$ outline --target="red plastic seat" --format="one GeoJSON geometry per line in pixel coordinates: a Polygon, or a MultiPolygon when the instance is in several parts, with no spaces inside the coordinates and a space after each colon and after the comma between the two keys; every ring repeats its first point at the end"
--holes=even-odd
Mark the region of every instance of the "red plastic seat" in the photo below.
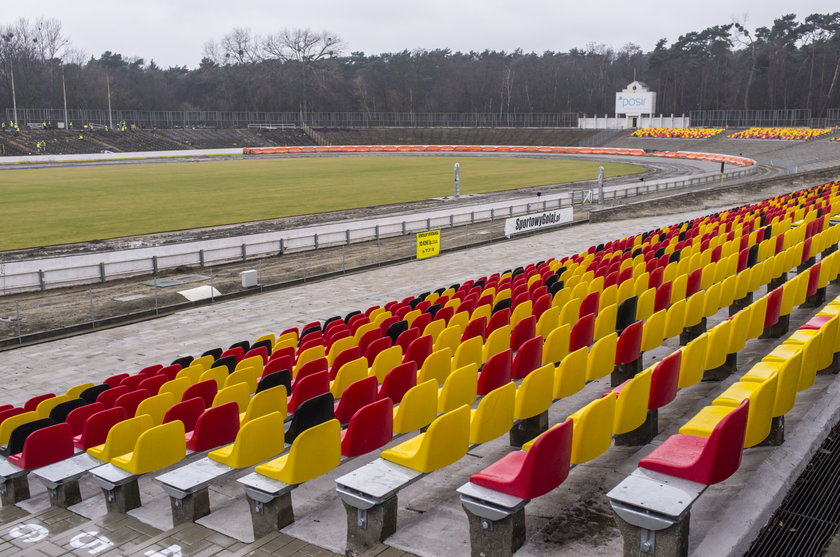
{"type": "Polygon", "coordinates": [[[400,317],[396,315],[391,315],[393,316],[387,318],[380,322],[379,327],[383,335],[387,332],[388,328],[395,323],[402,321],[400,317]]]}
{"type": "Polygon", "coordinates": [[[651,260],[647,266],[647,272],[649,273],[648,286],[650,288],[659,288],[663,284],[662,282],[664,274],[664,267],[653,267],[651,270],[651,263],[656,264],[655,260],[651,260]]]}
{"type": "Polygon", "coordinates": [[[303,365],[298,371],[292,386],[293,391],[295,387],[295,383],[309,376],[319,373],[328,371],[328,359],[325,357],[312,360],[303,365]]]}
{"type": "Polygon", "coordinates": [[[136,409],[143,400],[152,396],[151,392],[145,389],[137,389],[137,390],[127,393],[117,398],[114,404],[114,407],[123,407],[129,417],[134,417],[136,413],[136,409]]]}
{"type": "Polygon", "coordinates": [[[119,385],[103,392],[97,397],[96,402],[100,402],[107,408],[113,407],[117,399],[121,396],[132,391],[126,385],[119,385]]]}
{"type": "Polygon", "coordinates": [[[670,302],[672,290],[672,281],[668,281],[656,287],[654,303],[654,312],[660,311],[666,309],[670,306],[670,302]]]}
{"type": "Polygon", "coordinates": [[[72,427],[65,423],[60,423],[43,428],[33,432],[26,438],[22,452],[8,457],[9,462],[23,469],[30,469],[39,468],[71,457],[74,452],[72,427]]]}
{"type": "Polygon", "coordinates": [[[88,418],[94,414],[102,411],[106,409],[105,405],[99,402],[93,402],[95,403],[85,405],[75,409],[68,413],[65,419],[65,423],[70,424],[73,435],[80,435],[88,418]]]}
{"type": "Polygon", "coordinates": [[[528,340],[533,338],[536,334],[536,316],[531,315],[519,321],[512,329],[510,340],[510,346],[512,350],[517,351],[528,340]]]}
{"type": "Polygon", "coordinates": [[[124,408],[120,407],[114,407],[98,412],[90,416],[85,422],[80,435],[76,435],[73,440],[75,447],[84,450],[105,443],[109,431],[115,424],[124,420],[128,417],[124,408]]]}
{"type": "MultiPolygon", "coordinates": [[[[819,278],[820,276],[821,262],[817,263],[810,268],[808,272],[808,282],[806,294],[808,297],[815,295],[818,289],[819,278]]],[[[803,254],[803,258],[807,257],[803,254]]]]}
{"type": "Polygon", "coordinates": [[[147,377],[150,377],[158,373],[164,366],[161,364],[152,364],[154,365],[147,366],[138,371],[135,375],[143,375],[147,377]]]}
{"type": "Polygon", "coordinates": [[[136,390],[139,386],[139,384],[146,380],[148,377],[142,374],[136,374],[138,375],[129,376],[121,381],[120,386],[125,386],[131,391],[136,390]]]}
{"type": "Polygon", "coordinates": [[[511,376],[513,380],[523,379],[533,371],[541,367],[542,357],[543,340],[541,336],[537,336],[527,340],[514,355],[511,370],[511,376]]]}
{"type": "Polygon", "coordinates": [[[409,361],[393,368],[390,372],[388,372],[379,388],[377,399],[390,398],[394,404],[399,404],[407,391],[416,385],[417,377],[417,367],[415,362],[409,361]]]}
{"type": "Polygon", "coordinates": [[[127,373],[121,373],[109,377],[104,380],[103,383],[108,385],[112,388],[116,387],[121,384],[122,380],[129,376],[127,373]]]}
{"type": "Polygon", "coordinates": [[[623,365],[637,360],[641,355],[641,345],[643,329],[643,321],[637,321],[626,327],[618,337],[616,349],[615,360],[615,365],[623,365]]]}
{"type": "Polygon", "coordinates": [[[421,331],[421,335],[425,330],[426,326],[430,323],[432,319],[432,315],[427,312],[416,317],[411,323],[411,327],[416,328],[421,331]]]}
{"type": "Polygon", "coordinates": [[[196,452],[206,451],[233,442],[240,428],[238,404],[232,401],[221,405],[207,409],[199,415],[192,431],[185,433],[186,449],[196,452]]]}
{"type": "Polygon", "coordinates": [[[285,355],[279,357],[270,359],[266,364],[261,377],[280,371],[285,370],[292,371],[293,367],[293,356],[285,355]]]}
{"type": "Polygon", "coordinates": [[[326,352],[325,341],[322,336],[318,332],[319,338],[312,338],[301,343],[298,348],[297,353],[299,355],[311,348],[318,346],[324,346],[326,352]]]}
{"type": "Polygon", "coordinates": [[[370,319],[367,315],[363,314],[358,314],[351,317],[346,323],[350,330],[354,336],[359,327],[365,324],[370,323],[370,319]]]}
{"type": "Polygon", "coordinates": [[[581,302],[579,313],[579,319],[589,314],[593,314],[597,315],[599,307],[599,302],[600,292],[596,291],[586,295],[581,302]]]}
{"type": "Polygon", "coordinates": [[[446,306],[438,310],[434,317],[433,321],[443,320],[446,323],[448,323],[454,315],[455,311],[455,308],[451,306],[446,306]]]}
{"type": "Polygon", "coordinates": [[[334,410],[334,416],[343,425],[349,423],[354,414],[361,408],[376,401],[379,384],[375,376],[370,376],[353,383],[348,386],[341,395],[341,398],[335,403],[334,410]]]}
{"type": "Polygon", "coordinates": [[[679,373],[681,361],[682,350],[675,352],[664,358],[654,367],[651,379],[651,386],[648,407],[650,409],[658,409],[670,403],[676,396],[679,377],[679,373]]]}
{"type": "Polygon", "coordinates": [[[831,315],[816,315],[800,327],[800,329],[816,330],[820,329],[831,320],[835,316],[831,315]]]}
{"type": "Polygon", "coordinates": [[[748,413],[749,399],[744,399],[740,405],[721,420],[715,427],[708,438],[682,434],[676,434],[671,436],[638,463],[640,467],[707,485],[716,484],[729,478],[740,466],[748,413]]]}
{"type": "Polygon", "coordinates": [[[39,395],[31,398],[27,400],[23,407],[24,411],[36,411],[38,404],[43,401],[56,396],[54,393],[47,393],[45,394],[39,395]]]}
{"type": "Polygon", "coordinates": [[[342,351],[338,354],[330,367],[330,379],[334,380],[340,368],[348,362],[358,359],[362,357],[362,352],[358,346],[354,346],[342,351]]]}
{"type": "Polygon", "coordinates": [[[292,394],[288,399],[288,412],[293,413],[302,402],[319,395],[329,392],[330,385],[329,378],[329,372],[325,370],[305,377],[298,381],[293,385],[292,394]]]}
{"type": "Polygon", "coordinates": [[[544,312],[551,308],[553,299],[551,294],[545,293],[534,299],[533,308],[533,314],[538,320],[544,312]]]}
{"type": "Polygon", "coordinates": [[[325,347],[328,354],[334,343],[342,339],[351,337],[350,330],[346,328],[342,329],[338,329],[334,328],[333,333],[327,338],[325,342],[325,347]]]}
{"type": "Polygon", "coordinates": [[[360,408],[352,417],[347,428],[341,432],[341,454],[345,457],[359,456],[380,448],[392,440],[393,416],[393,403],[388,397],[360,408]]]}
{"type": "Polygon", "coordinates": [[[511,313],[510,309],[507,308],[494,312],[491,316],[485,331],[485,337],[489,337],[492,332],[502,327],[510,324],[511,313]]]}
{"type": "Polygon", "coordinates": [[[364,356],[368,362],[368,367],[372,366],[377,355],[393,345],[392,339],[387,336],[381,336],[370,343],[364,351],[364,356]]]}
{"type": "Polygon", "coordinates": [[[240,346],[237,346],[230,348],[222,353],[218,360],[226,357],[231,356],[235,357],[237,361],[241,361],[244,356],[244,349],[240,346]]]}
{"type": "Polygon", "coordinates": [[[421,333],[419,329],[415,328],[410,328],[400,333],[395,344],[401,347],[403,354],[407,353],[408,348],[412,342],[420,337],[421,333]]]}
{"type": "Polygon", "coordinates": [[[492,356],[486,361],[478,377],[477,392],[478,396],[483,396],[496,389],[510,382],[512,375],[512,351],[507,349],[492,356]]]}
{"type": "Polygon", "coordinates": [[[486,340],[487,317],[481,316],[472,320],[468,323],[461,336],[461,343],[474,337],[481,337],[482,340],[486,340]]]}
{"type": "Polygon", "coordinates": [[[26,412],[25,408],[19,407],[12,407],[7,409],[0,412],[0,423],[13,416],[26,412]]]}
{"type": "Polygon", "coordinates": [[[287,347],[280,348],[276,350],[271,354],[269,358],[269,362],[279,358],[288,357],[292,358],[292,362],[294,362],[295,356],[295,348],[290,346],[285,346],[287,347]]]}
{"type": "Polygon", "coordinates": [[[204,401],[199,397],[194,397],[175,404],[168,409],[164,415],[162,423],[166,423],[177,420],[183,423],[185,431],[189,432],[193,430],[200,415],[204,412],[206,407],[204,401]]]}
{"type": "MultiPolygon", "coordinates": [[[[408,345],[408,349],[404,352],[403,363],[410,361],[414,361],[419,369],[433,351],[433,340],[431,335],[425,335],[417,338],[408,345]]],[[[420,329],[412,329],[416,331],[420,329]]]]}
{"type": "Polygon", "coordinates": [[[243,360],[255,356],[260,356],[263,362],[263,366],[267,362],[269,354],[268,348],[265,346],[259,346],[250,350],[245,354],[243,360]]]}
{"type": "Polygon", "coordinates": [[[153,376],[164,376],[168,382],[168,380],[172,380],[176,378],[177,374],[183,367],[179,364],[171,364],[171,365],[163,367],[153,376]]]}
{"type": "Polygon", "coordinates": [[[701,287],[702,269],[695,269],[688,274],[686,288],[686,297],[688,297],[699,291],[701,287]]]}
{"type": "Polygon", "coordinates": [[[573,352],[581,348],[590,346],[593,342],[594,334],[595,315],[590,313],[578,319],[572,327],[570,333],[569,352],[573,352]]]}
{"type": "Polygon", "coordinates": [[[532,499],[548,493],[563,483],[569,474],[573,427],[573,420],[568,420],[550,429],[536,440],[528,451],[513,451],[469,478],[471,483],[524,499],[532,499]]]}
{"type": "Polygon", "coordinates": [[[783,293],[783,287],[778,287],[769,293],[767,297],[767,307],[764,322],[764,327],[770,327],[777,324],[779,320],[783,293]]]}
{"type": "Polygon", "coordinates": [[[145,379],[138,385],[138,389],[144,389],[150,392],[151,395],[156,395],[159,391],[163,384],[169,380],[167,376],[159,374],[145,379]]]}
{"type": "Polygon", "coordinates": [[[182,396],[182,401],[188,400],[195,397],[198,397],[202,399],[206,408],[212,406],[215,397],[218,391],[218,385],[215,380],[211,379],[196,383],[187,388],[182,396]]]}

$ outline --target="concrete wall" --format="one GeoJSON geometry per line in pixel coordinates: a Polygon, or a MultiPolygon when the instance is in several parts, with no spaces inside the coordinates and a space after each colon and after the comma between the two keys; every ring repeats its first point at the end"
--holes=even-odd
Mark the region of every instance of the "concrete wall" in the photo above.
{"type": "Polygon", "coordinates": [[[0,158],[0,165],[5,164],[57,163],[68,162],[89,162],[119,160],[184,157],[207,156],[240,155],[244,153],[242,148],[229,149],[183,150],[136,152],[75,154],[65,155],[48,155],[14,156],[0,158]]]}

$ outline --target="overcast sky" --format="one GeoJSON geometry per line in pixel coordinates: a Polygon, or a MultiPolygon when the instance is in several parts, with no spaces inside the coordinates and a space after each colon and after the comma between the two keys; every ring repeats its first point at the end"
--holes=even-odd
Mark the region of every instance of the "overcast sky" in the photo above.
{"type": "Polygon", "coordinates": [[[368,54],[420,49],[450,48],[454,51],[486,50],[563,51],[599,42],[618,48],[631,41],[648,52],[661,37],[672,41],[684,33],[735,20],[746,21],[749,29],[772,24],[773,19],[794,11],[800,20],[812,13],[827,13],[840,10],[837,0],[801,0],[795,3],[779,0],[711,0],[687,2],[678,0],[573,1],[565,0],[421,0],[414,2],[392,0],[117,0],[1,0],[0,25],[10,24],[20,18],[52,17],[60,20],[74,47],[97,58],[105,50],[154,61],[161,66],[183,65],[194,69],[202,58],[204,44],[210,39],[218,39],[235,27],[246,27],[263,36],[287,28],[309,28],[315,31],[327,30],[344,39],[348,51],[362,51],[368,54]]]}

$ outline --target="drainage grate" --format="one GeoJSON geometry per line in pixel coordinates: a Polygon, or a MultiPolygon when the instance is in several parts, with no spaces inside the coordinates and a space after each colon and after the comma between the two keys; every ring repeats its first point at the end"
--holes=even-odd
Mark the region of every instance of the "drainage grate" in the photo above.
{"type": "Polygon", "coordinates": [[[821,556],[840,525],[840,424],[838,422],[786,496],[779,509],[751,546],[744,557],[816,557],[821,556]]]}

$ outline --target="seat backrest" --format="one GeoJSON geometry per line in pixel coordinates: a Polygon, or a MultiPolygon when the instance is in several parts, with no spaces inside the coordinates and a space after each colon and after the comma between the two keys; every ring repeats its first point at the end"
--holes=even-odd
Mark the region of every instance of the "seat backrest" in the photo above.
{"type": "MultiPolygon", "coordinates": [[[[463,405],[458,408],[440,416],[431,422],[427,431],[419,435],[419,440],[410,440],[406,442],[417,449],[409,458],[400,459],[398,463],[423,473],[431,472],[452,464],[466,455],[469,445],[470,419],[470,409],[468,405],[463,405]]],[[[381,459],[391,460],[392,451],[397,452],[398,446],[393,449],[381,452],[381,459]]]]}
{"type": "Polygon", "coordinates": [[[335,398],[341,398],[346,388],[351,384],[368,377],[368,371],[367,360],[363,358],[348,362],[339,370],[335,380],[331,383],[330,390],[335,398]]]}
{"type": "Polygon", "coordinates": [[[216,406],[230,402],[237,402],[240,412],[244,412],[247,407],[250,397],[251,392],[249,386],[245,383],[236,383],[218,391],[213,401],[212,406],[216,406]]]}
{"type": "Polygon", "coordinates": [[[709,471],[708,484],[718,483],[730,477],[740,466],[749,410],[749,399],[745,399],[742,403],[719,422],[712,431],[696,465],[709,471]]]}
{"type": "Polygon", "coordinates": [[[476,409],[472,411],[470,425],[470,433],[469,442],[474,445],[489,441],[507,433],[514,425],[514,411],[516,395],[516,386],[513,382],[509,381],[503,385],[487,393],[480,401],[476,409]]]}
{"type": "Polygon", "coordinates": [[[25,469],[33,469],[42,467],[72,457],[74,451],[72,429],[67,423],[61,423],[47,426],[31,432],[26,438],[20,455],[9,456],[9,462],[25,469]]]}
{"type": "Polygon", "coordinates": [[[33,420],[19,425],[12,430],[9,437],[8,442],[3,450],[0,450],[0,454],[4,456],[16,455],[21,452],[28,437],[33,433],[41,429],[54,425],[53,421],[48,417],[33,420]]]}
{"type": "Polygon", "coordinates": [[[393,344],[397,344],[398,339],[405,331],[409,330],[409,326],[407,321],[403,320],[396,320],[388,325],[385,329],[385,336],[390,337],[393,344]]]}
{"type": "Polygon", "coordinates": [[[196,383],[187,388],[182,396],[182,400],[187,400],[191,398],[197,397],[201,398],[205,405],[205,407],[209,407],[213,405],[213,401],[218,391],[217,382],[211,379],[196,383]]]}
{"type": "Polygon", "coordinates": [[[385,398],[359,408],[350,418],[348,427],[343,433],[341,440],[341,454],[345,457],[359,456],[380,448],[391,441],[393,434],[392,430],[393,424],[393,404],[390,399],[385,398]]]}
{"type": "MultiPolygon", "coordinates": [[[[479,367],[484,360],[482,342],[480,337],[474,337],[465,341],[458,345],[454,353],[452,363],[452,369],[456,369],[473,363],[479,367]]],[[[488,343],[491,341],[488,338],[488,343]]],[[[497,346],[503,346],[502,344],[497,346]]],[[[497,351],[501,351],[506,348],[497,351]]]]}
{"type": "Polygon", "coordinates": [[[293,413],[297,411],[298,406],[305,401],[316,396],[329,392],[330,385],[329,378],[329,374],[326,370],[325,371],[306,377],[294,383],[291,397],[288,400],[288,412],[293,413]]]}
{"type": "Polygon", "coordinates": [[[143,389],[139,389],[125,394],[116,399],[114,406],[119,406],[124,408],[128,416],[134,416],[140,403],[151,395],[150,391],[143,389]]]}
{"type": "Polygon", "coordinates": [[[107,384],[112,388],[117,386],[121,384],[122,380],[129,376],[127,373],[121,373],[119,374],[113,375],[103,380],[103,383],[107,384]]]}
{"type": "Polygon", "coordinates": [[[615,365],[621,365],[636,361],[641,355],[641,344],[643,332],[643,321],[637,321],[626,326],[620,334],[617,342],[615,358],[615,365]]]}
{"type": "Polygon", "coordinates": [[[235,368],[235,363],[242,359],[244,356],[245,351],[243,346],[237,345],[233,345],[228,349],[224,351],[216,363],[220,360],[226,360],[226,358],[231,358],[231,357],[235,359],[234,366],[235,368]]]}
{"type": "Polygon", "coordinates": [[[279,385],[271,389],[264,390],[259,393],[254,395],[249,401],[246,409],[240,418],[243,423],[272,412],[280,412],[285,418],[287,414],[287,396],[285,386],[279,385]]]}
{"type": "Polygon", "coordinates": [[[104,405],[98,402],[93,403],[78,407],[70,411],[66,416],[64,422],[70,425],[73,435],[79,435],[83,432],[84,425],[88,418],[94,414],[102,411],[106,409],[104,405]]]}
{"type": "Polygon", "coordinates": [[[510,344],[510,348],[515,351],[519,349],[526,341],[535,337],[536,333],[536,316],[530,315],[516,323],[511,332],[510,344]]]}
{"type": "Polygon", "coordinates": [[[312,427],[301,433],[292,444],[288,454],[255,468],[255,472],[290,485],[295,485],[311,480],[328,472],[339,465],[341,458],[340,450],[341,438],[341,428],[337,420],[333,419],[312,427]]]}
{"type": "Polygon", "coordinates": [[[118,457],[112,460],[113,465],[134,474],[146,474],[172,465],[183,459],[186,453],[184,424],[178,420],[153,427],[142,433],[138,438],[131,454],[118,457]]]}
{"type": "Polygon", "coordinates": [[[104,409],[91,415],[83,424],[81,433],[78,440],[74,441],[77,447],[83,450],[106,443],[108,433],[114,425],[127,419],[125,409],[121,407],[104,409]]]}
{"type": "Polygon", "coordinates": [[[263,377],[284,370],[288,371],[290,376],[293,368],[293,355],[286,355],[271,359],[267,362],[263,369],[263,377]]]}
{"type": "Polygon", "coordinates": [[[591,345],[594,337],[595,315],[591,313],[579,318],[572,326],[570,333],[570,338],[569,351],[573,352],[583,347],[587,347],[591,345]]]}
{"type": "Polygon", "coordinates": [[[158,394],[159,391],[163,384],[169,380],[167,376],[163,375],[155,375],[145,379],[138,384],[138,389],[144,389],[150,392],[150,396],[158,394]]]}
{"type": "Polygon", "coordinates": [[[85,383],[79,384],[69,388],[65,393],[69,399],[79,398],[81,393],[85,390],[95,385],[91,382],[87,382],[85,383]]]}
{"type": "Polygon", "coordinates": [[[477,390],[477,394],[483,396],[510,382],[512,377],[512,351],[509,349],[491,356],[485,363],[478,377],[477,390]]]}
{"type": "Polygon", "coordinates": [[[590,348],[587,360],[586,377],[587,382],[607,376],[613,371],[616,354],[617,342],[618,336],[613,332],[596,341],[590,348]]]}
{"type": "Polygon", "coordinates": [[[174,379],[182,368],[181,364],[171,364],[160,369],[155,376],[161,376],[165,377],[167,381],[174,379]]]}
{"type": "Polygon", "coordinates": [[[89,404],[96,402],[99,395],[103,392],[111,388],[109,384],[103,383],[103,384],[91,386],[84,390],[79,394],[79,397],[85,400],[89,404]]]}
{"type": "Polygon", "coordinates": [[[425,361],[433,351],[433,341],[431,335],[424,335],[415,339],[409,344],[407,349],[403,358],[403,362],[411,360],[415,361],[420,369],[425,361]]]}
{"type": "Polygon", "coordinates": [[[83,398],[75,398],[59,403],[51,409],[48,417],[53,420],[54,423],[62,423],[66,421],[68,414],[74,410],[87,405],[88,404],[83,398]]]}
{"type": "MultiPolygon", "coordinates": [[[[352,347],[345,349],[335,356],[330,366],[330,381],[334,380],[338,372],[345,363],[361,358],[362,358],[362,350],[357,346],[352,346],[352,347]]],[[[365,363],[366,367],[370,367],[369,366],[366,360],[365,363]]]]}
{"type": "Polygon", "coordinates": [[[152,417],[147,414],[142,414],[113,424],[108,431],[104,444],[88,447],[87,452],[93,457],[104,462],[109,462],[118,456],[124,455],[134,450],[134,446],[141,433],[155,426],[152,417]]]}
{"type": "Polygon", "coordinates": [[[454,409],[464,404],[470,405],[475,401],[477,394],[478,368],[475,364],[470,364],[461,368],[452,371],[449,375],[438,393],[438,398],[437,413],[445,413],[454,409]]]}
{"type": "Polygon", "coordinates": [[[292,443],[299,434],[309,428],[334,418],[334,398],[331,393],[327,392],[308,399],[300,403],[296,409],[285,435],[286,443],[292,443]]]}
{"type": "Polygon", "coordinates": [[[553,400],[552,394],[554,378],[554,364],[548,364],[534,370],[525,377],[517,389],[514,413],[514,419],[522,420],[536,416],[548,410],[553,400]]]}
{"type": "Polygon", "coordinates": [[[177,365],[181,368],[188,367],[193,362],[194,358],[190,355],[186,356],[180,357],[174,360],[170,365],[177,365]]]}
{"type": "Polygon", "coordinates": [[[376,401],[377,399],[378,383],[375,376],[368,376],[349,384],[344,390],[335,406],[334,416],[341,424],[345,424],[349,423],[353,415],[361,408],[376,401]]]}
{"type": "Polygon", "coordinates": [[[245,368],[239,369],[230,374],[226,380],[225,385],[227,387],[239,383],[243,383],[247,385],[250,394],[256,391],[258,379],[261,377],[262,371],[262,367],[249,367],[245,368]]]}
{"type": "Polygon", "coordinates": [[[191,432],[195,427],[196,422],[205,409],[204,401],[199,397],[195,397],[176,403],[167,409],[161,423],[167,423],[171,421],[178,420],[184,424],[184,428],[186,432],[191,432]]]}
{"type": "Polygon", "coordinates": [[[128,386],[120,385],[104,391],[98,395],[96,401],[104,404],[108,408],[113,407],[117,399],[123,395],[131,392],[128,386]]]}
{"type": "MultiPolygon", "coordinates": [[[[183,367],[182,370],[191,367],[199,367],[203,369],[208,369],[217,358],[217,356],[210,354],[205,354],[191,361],[188,365],[183,367]]],[[[222,354],[220,350],[219,355],[222,354]]]]}
{"type": "Polygon", "coordinates": [[[401,402],[394,410],[394,419],[393,423],[394,433],[406,433],[420,429],[430,424],[436,415],[438,389],[436,380],[431,379],[413,387],[406,392],[401,402]]]}
{"type": "MultiPolygon", "coordinates": [[[[230,402],[225,404],[203,410],[196,416],[192,427],[186,431],[192,431],[186,444],[186,448],[195,452],[207,451],[233,442],[235,439],[240,427],[239,413],[237,403],[230,402]]],[[[196,398],[190,401],[201,401],[196,398]]],[[[193,411],[199,406],[194,405],[193,411]]]]}
{"type": "Polygon", "coordinates": [[[574,423],[574,430],[572,446],[572,452],[570,460],[572,464],[579,464],[594,459],[606,451],[612,443],[612,433],[616,403],[616,397],[609,396],[594,400],[570,416],[574,423]]]}
{"type": "Polygon", "coordinates": [[[227,373],[232,372],[235,368],[239,360],[235,355],[229,355],[218,358],[211,366],[210,369],[214,368],[223,367],[227,369],[227,373]]]}
{"type": "Polygon", "coordinates": [[[379,389],[377,397],[379,399],[390,398],[394,404],[399,404],[407,391],[417,384],[417,370],[415,362],[411,361],[394,367],[385,377],[379,389]]]}
{"type": "Polygon", "coordinates": [[[175,404],[178,400],[173,393],[168,392],[149,397],[142,400],[138,405],[135,414],[147,414],[151,415],[156,426],[162,424],[167,410],[175,404]]]}
{"type": "Polygon", "coordinates": [[[430,379],[435,379],[439,385],[442,385],[450,373],[452,366],[452,354],[449,348],[445,347],[430,354],[425,360],[420,368],[418,375],[418,382],[424,382],[430,379]]]}
{"type": "Polygon", "coordinates": [[[370,374],[375,375],[379,382],[383,381],[385,376],[393,369],[403,363],[402,350],[399,346],[392,346],[379,352],[371,364],[369,359],[370,366],[370,374]]]}
{"type": "Polygon", "coordinates": [[[48,417],[53,408],[63,402],[70,400],[68,396],[63,394],[45,399],[38,404],[36,410],[39,416],[43,418],[48,417]]]}
{"type": "Polygon", "coordinates": [[[184,392],[194,383],[187,377],[178,377],[180,378],[173,379],[163,384],[157,394],[171,393],[175,398],[176,402],[182,400],[184,392]]]}
{"type": "Polygon", "coordinates": [[[198,383],[210,380],[214,381],[216,383],[217,389],[222,389],[231,371],[225,366],[221,366],[219,367],[213,367],[201,373],[198,383]]]}
{"type": "Polygon", "coordinates": [[[394,344],[395,346],[399,346],[404,354],[406,353],[410,344],[420,337],[420,330],[417,328],[410,328],[401,333],[394,344]]]}
{"type": "Polygon", "coordinates": [[[268,389],[281,385],[285,387],[287,393],[291,392],[291,371],[288,369],[283,369],[273,372],[268,375],[264,375],[257,384],[256,394],[268,389]]]}
{"type": "Polygon", "coordinates": [[[620,385],[607,392],[604,396],[617,396],[613,430],[615,435],[627,433],[641,426],[647,418],[648,410],[648,404],[651,394],[651,383],[653,370],[648,368],[629,379],[620,385]]]}
{"type": "Polygon", "coordinates": [[[542,357],[543,341],[542,337],[537,336],[525,341],[516,352],[513,358],[511,370],[511,375],[512,379],[517,380],[524,378],[542,365],[542,357]]]}
{"type": "Polygon", "coordinates": [[[209,458],[237,469],[252,466],[282,452],[284,448],[283,434],[284,422],[282,415],[278,412],[257,418],[242,425],[239,430],[233,443],[212,451],[208,454],[209,458]]]}

